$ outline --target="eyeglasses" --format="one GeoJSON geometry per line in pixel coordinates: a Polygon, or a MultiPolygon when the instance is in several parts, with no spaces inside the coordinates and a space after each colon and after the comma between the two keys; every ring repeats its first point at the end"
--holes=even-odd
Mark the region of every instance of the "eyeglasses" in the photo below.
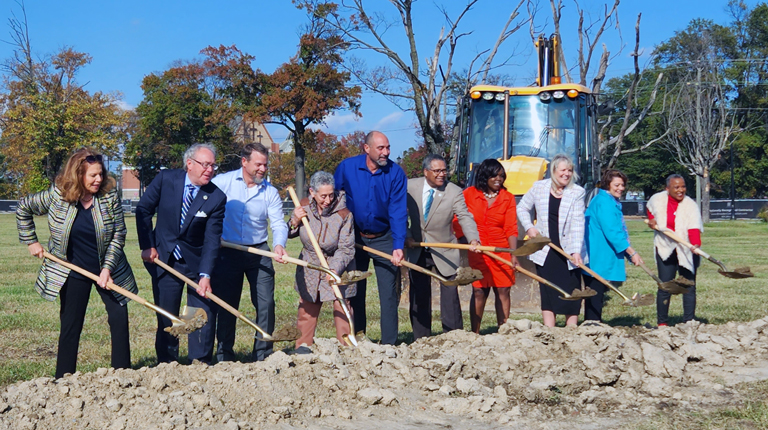
{"type": "Polygon", "coordinates": [[[205,170],[209,169],[207,168],[212,168],[215,172],[218,168],[218,165],[215,163],[203,163],[193,158],[191,158],[189,159],[199,164],[205,170]]]}
{"type": "Polygon", "coordinates": [[[436,175],[445,174],[447,174],[447,169],[427,169],[432,172],[436,175]]]}
{"type": "Polygon", "coordinates": [[[89,155],[84,158],[84,162],[85,161],[91,164],[96,162],[103,163],[103,159],[102,155],[89,155]]]}

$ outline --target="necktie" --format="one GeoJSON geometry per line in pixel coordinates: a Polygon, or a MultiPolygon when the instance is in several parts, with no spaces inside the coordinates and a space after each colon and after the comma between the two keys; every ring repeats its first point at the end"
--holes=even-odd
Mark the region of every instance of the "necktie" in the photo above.
{"type": "MultiPolygon", "coordinates": [[[[185,197],[182,204],[180,220],[180,230],[182,226],[183,226],[187,212],[190,206],[193,199],[194,186],[187,184],[185,197]]],[[[177,245],[173,251],[174,257],[179,261],[182,257],[180,247],[177,245]]]]}
{"type": "Polygon", "coordinates": [[[427,221],[429,212],[431,208],[432,202],[433,204],[434,189],[430,189],[429,192],[424,209],[424,214],[423,218],[425,223],[427,221]]]}

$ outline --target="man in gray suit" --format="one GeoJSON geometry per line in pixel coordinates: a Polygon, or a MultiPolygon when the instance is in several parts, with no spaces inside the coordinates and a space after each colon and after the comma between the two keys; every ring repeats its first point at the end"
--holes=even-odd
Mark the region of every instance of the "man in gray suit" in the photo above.
{"type": "MultiPolygon", "coordinates": [[[[429,269],[436,269],[444,278],[453,279],[460,264],[460,251],[456,249],[442,249],[422,248],[414,245],[419,242],[457,243],[452,226],[452,218],[456,215],[466,237],[474,247],[479,245],[479,237],[476,225],[472,216],[468,211],[461,188],[447,181],[447,169],[445,159],[439,155],[431,154],[425,158],[423,165],[424,177],[409,179],[407,204],[409,221],[409,228],[406,235],[407,261],[429,269]]],[[[431,277],[411,270],[410,275],[410,316],[415,340],[431,335],[431,277]]],[[[463,328],[463,323],[457,287],[450,287],[440,284],[441,320],[444,332],[463,328]]]]}

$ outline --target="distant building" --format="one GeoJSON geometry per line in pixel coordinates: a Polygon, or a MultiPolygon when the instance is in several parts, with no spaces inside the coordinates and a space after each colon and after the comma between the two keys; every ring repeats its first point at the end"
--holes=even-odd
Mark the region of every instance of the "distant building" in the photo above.
{"type": "Polygon", "coordinates": [[[139,200],[141,193],[141,184],[138,176],[138,172],[133,167],[123,164],[122,171],[121,187],[122,193],[121,199],[126,200],[139,200]]]}
{"type": "Polygon", "coordinates": [[[251,143],[260,143],[266,147],[269,152],[277,153],[281,152],[281,145],[275,143],[270,134],[264,125],[258,121],[244,120],[242,116],[238,116],[230,123],[230,127],[234,132],[235,140],[244,144],[251,143]]]}

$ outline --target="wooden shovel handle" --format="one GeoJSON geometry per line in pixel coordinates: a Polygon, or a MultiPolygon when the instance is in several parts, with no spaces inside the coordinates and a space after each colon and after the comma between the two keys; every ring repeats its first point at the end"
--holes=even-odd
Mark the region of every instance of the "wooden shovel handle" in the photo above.
{"type": "MultiPolygon", "coordinates": [[[[244,322],[245,322],[258,331],[265,338],[271,338],[271,335],[270,335],[248,318],[236,309],[215,295],[211,292],[207,292],[206,297],[210,299],[215,303],[228,311],[244,322]]],[[[155,258],[154,263],[183,281],[188,285],[196,289],[200,287],[198,284],[178,271],[169,266],[158,258],[155,258]]]]}
{"type": "Polygon", "coordinates": [[[604,285],[621,296],[625,301],[630,301],[630,299],[608,281],[606,280],[584,264],[577,264],[574,258],[557,245],[550,243],[548,246],[564,256],[570,261],[588,273],[597,280],[604,285]]]}
{"type": "MultiPolygon", "coordinates": [[[[183,321],[169,312],[133,293],[111,282],[110,281],[107,285],[109,289],[114,291],[154,311],[163,315],[176,323],[184,323],[183,321]]],[[[55,256],[44,250],[44,256],[49,259],[54,261],[96,282],[100,281],[100,277],[82,268],[55,256]]]]}
{"type": "MultiPolygon", "coordinates": [[[[437,243],[417,242],[417,245],[421,247],[444,248],[452,249],[469,250],[471,249],[471,245],[467,244],[451,243],[437,243]]],[[[513,249],[509,248],[503,248],[481,245],[474,247],[480,251],[495,252],[501,252],[510,253],[514,251],[513,249]]]]}
{"type": "MultiPolygon", "coordinates": [[[[313,264],[300,259],[291,257],[285,255],[281,258],[286,262],[320,271],[332,276],[337,283],[341,283],[341,278],[330,269],[313,264]]],[[[264,256],[271,258],[277,258],[278,254],[269,251],[265,251],[257,248],[240,245],[221,240],[221,246],[242,251],[264,256]]]]}
{"type": "MultiPolygon", "coordinates": [[[[695,248],[692,244],[681,237],[674,232],[667,228],[658,226],[654,229],[664,234],[671,239],[691,249],[694,253],[698,254],[707,259],[711,260],[711,256],[699,248],[695,248]]],[[[649,220],[644,220],[645,224],[649,224],[649,220]]]]}
{"type": "MultiPolygon", "coordinates": [[[[448,280],[440,275],[427,269],[417,265],[409,262],[404,259],[401,261],[401,265],[405,267],[435,278],[443,282],[448,282],[448,280]]],[[[364,250],[370,253],[386,259],[391,261],[392,255],[383,252],[360,244],[354,244],[358,248],[364,250]]]]}
{"type": "Polygon", "coordinates": [[[534,273],[527,270],[519,266],[515,266],[512,262],[505,259],[497,255],[487,251],[483,251],[484,254],[504,264],[507,264],[515,270],[531,278],[552,288],[561,293],[565,298],[571,296],[553,283],[549,281],[544,278],[539,276],[534,273]]]}

